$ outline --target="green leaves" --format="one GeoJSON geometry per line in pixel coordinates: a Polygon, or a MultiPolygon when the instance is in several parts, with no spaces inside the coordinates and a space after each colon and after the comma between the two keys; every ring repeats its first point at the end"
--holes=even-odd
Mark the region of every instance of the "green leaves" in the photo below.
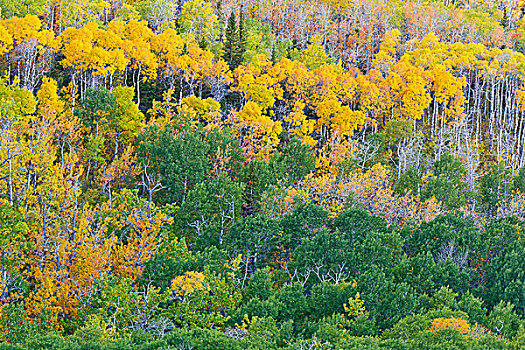
{"type": "Polygon", "coordinates": [[[159,203],[175,203],[180,206],[186,201],[190,192],[197,184],[201,184],[200,192],[205,189],[201,186],[206,186],[204,179],[227,182],[227,176],[234,177],[237,165],[242,157],[237,145],[227,135],[214,131],[207,132],[201,129],[197,130],[190,130],[179,133],[167,128],[160,130],[157,126],[147,128],[138,139],[138,157],[142,164],[150,166],[162,177],[162,183],[165,188],[159,195],[157,199],[159,203]]]}
{"type": "Polygon", "coordinates": [[[523,263],[523,259],[525,259],[525,241],[521,237],[502,250],[502,252],[492,259],[486,267],[486,274],[484,280],[485,299],[492,305],[496,305],[500,301],[505,301],[513,303],[516,307],[516,312],[521,315],[525,315],[525,297],[523,293],[525,286],[525,269],[523,263]]]}
{"type": "Polygon", "coordinates": [[[80,105],[74,112],[85,125],[90,128],[90,133],[98,135],[99,131],[99,127],[101,127],[109,121],[114,111],[116,99],[110,91],[104,88],[95,89],[91,88],[86,90],[83,97],[80,101],[80,105]]]}
{"type": "Polygon", "coordinates": [[[464,181],[465,169],[461,161],[455,158],[450,153],[446,153],[441,155],[440,159],[434,162],[433,167],[433,175],[425,186],[423,191],[421,191],[421,200],[427,200],[433,196],[439,201],[443,203],[449,210],[456,210],[463,206],[466,202],[466,190],[467,186],[464,181]]]}
{"type": "Polygon", "coordinates": [[[237,21],[235,15],[235,11],[232,11],[228,20],[225,32],[225,38],[223,44],[223,58],[230,68],[231,71],[233,71],[242,63],[245,43],[243,42],[245,34],[244,32],[244,28],[245,27],[241,28],[242,22],[237,25],[237,21]]]}
{"type": "Polygon", "coordinates": [[[231,252],[230,256],[238,256],[240,253],[247,262],[246,271],[252,273],[259,269],[271,264],[272,254],[279,245],[282,236],[278,221],[261,215],[255,215],[244,218],[233,225],[225,239],[224,245],[231,252]]]}

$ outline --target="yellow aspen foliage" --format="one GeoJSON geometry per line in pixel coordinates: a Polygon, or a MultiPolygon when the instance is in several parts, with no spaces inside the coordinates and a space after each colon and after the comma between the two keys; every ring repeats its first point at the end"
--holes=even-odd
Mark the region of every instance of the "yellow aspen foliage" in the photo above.
{"type": "Polygon", "coordinates": [[[297,60],[305,65],[306,68],[310,70],[319,68],[325,65],[332,63],[333,59],[329,58],[326,53],[322,44],[322,37],[317,33],[312,39],[311,43],[306,46],[308,47],[304,50],[294,52],[297,60]]]}
{"type": "Polygon", "coordinates": [[[221,108],[220,103],[212,98],[203,99],[193,95],[182,100],[182,104],[180,108],[180,112],[188,114],[194,122],[204,121],[206,124],[206,128],[210,129],[219,128],[219,129],[223,126],[221,115],[221,108]]]}
{"type": "Polygon", "coordinates": [[[248,101],[241,111],[235,114],[233,118],[233,122],[235,126],[242,145],[245,151],[246,155],[249,159],[253,158],[266,159],[279,143],[279,136],[282,131],[282,127],[281,122],[275,122],[270,117],[263,113],[263,109],[256,102],[248,101]]]}
{"type": "Polygon", "coordinates": [[[309,200],[321,206],[326,210],[329,211],[331,216],[334,217],[344,211],[347,199],[350,194],[347,182],[345,180],[339,181],[333,173],[326,173],[318,176],[311,174],[306,177],[299,186],[299,188],[307,193],[309,200]]]}
{"type": "Polygon", "coordinates": [[[0,24],[0,56],[2,56],[9,52],[13,47],[13,43],[14,43],[12,35],[7,30],[4,25],[0,24]]]}
{"type": "Polygon", "coordinates": [[[167,29],[161,33],[152,37],[151,42],[151,50],[155,53],[159,66],[166,76],[174,75],[178,71],[180,56],[182,53],[184,46],[184,40],[179,36],[175,30],[171,29],[167,29]]]}
{"type": "Polygon", "coordinates": [[[372,62],[372,68],[377,70],[381,72],[385,75],[389,73],[392,68],[397,61],[396,53],[396,48],[399,44],[400,38],[400,33],[398,29],[394,29],[386,32],[381,43],[379,51],[372,62]]]}
{"type": "MultiPolygon", "coordinates": [[[[501,218],[515,216],[523,220],[525,219],[525,195],[519,191],[515,191],[508,200],[503,198],[499,200],[497,217],[501,218]]],[[[483,218],[478,218],[478,222],[483,218]]]]}
{"type": "Polygon", "coordinates": [[[308,119],[304,112],[306,104],[299,100],[294,103],[293,110],[287,115],[283,118],[285,123],[288,125],[288,130],[290,134],[296,136],[305,144],[311,146],[313,146],[318,142],[310,136],[314,131],[316,123],[315,120],[308,119]]]}
{"type": "Polygon", "coordinates": [[[192,293],[197,290],[204,291],[209,288],[208,284],[205,280],[205,277],[203,273],[192,271],[187,271],[182,275],[175,277],[171,282],[171,289],[175,295],[180,296],[185,296],[192,293]]]}
{"type": "Polygon", "coordinates": [[[115,327],[113,327],[105,320],[103,315],[97,314],[90,314],[92,315],[87,315],[85,323],[82,327],[75,331],[75,336],[84,337],[92,337],[95,335],[97,340],[104,343],[110,342],[118,339],[118,333],[115,327]]]}
{"type": "Polygon", "coordinates": [[[399,226],[412,221],[417,224],[431,220],[441,213],[440,204],[434,197],[422,202],[418,196],[409,193],[403,196],[395,194],[391,184],[389,171],[383,166],[377,163],[369,171],[363,172],[359,170],[342,177],[330,172],[319,175],[309,174],[299,185],[299,189],[306,191],[310,200],[322,206],[334,217],[340,214],[347,207],[349,199],[359,202],[370,214],[383,216],[389,224],[399,226]]]}
{"type": "Polygon", "coordinates": [[[362,125],[364,122],[364,114],[360,111],[353,111],[347,106],[341,106],[341,102],[334,100],[320,102],[317,108],[317,114],[319,117],[318,124],[331,129],[333,133],[347,136],[351,136],[358,125],[362,125]]]}
{"type": "Polygon", "coordinates": [[[209,45],[213,43],[220,30],[220,26],[218,18],[214,11],[210,2],[203,0],[191,0],[185,2],[182,7],[180,16],[178,22],[183,33],[186,33],[186,42],[190,42],[190,38],[194,38],[198,42],[203,42],[209,45]]]}
{"type": "MultiPolygon", "coordinates": [[[[174,89],[169,89],[162,94],[163,97],[161,101],[153,101],[152,108],[148,112],[150,119],[147,125],[157,125],[160,129],[164,129],[169,126],[179,113],[179,105],[174,96],[174,89]]],[[[188,121],[186,125],[182,125],[185,127],[191,126],[191,123],[188,121]]],[[[182,120],[186,121],[185,119],[182,120]]]]}
{"type": "Polygon", "coordinates": [[[431,333],[438,332],[443,329],[453,329],[459,331],[459,333],[465,336],[469,334],[470,330],[470,326],[466,320],[460,318],[456,318],[452,317],[453,318],[440,318],[434,319],[430,328],[427,332],[431,333]]]}
{"type": "MultiPolygon", "coordinates": [[[[141,131],[145,125],[144,122],[145,116],[139,109],[137,104],[133,100],[135,92],[132,87],[126,87],[118,86],[111,91],[111,92],[115,98],[115,104],[116,106],[114,115],[110,116],[110,131],[118,142],[119,138],[127,142],[132,142],[141,131]]],[[[116,146],[115,153],[117,153],[118,147],[118,143],[116,146]]]]}
{"type": "Polygon", "coordinates": [[[64,112],[65,106],[64,101],[61,100],[58,94],[58,88],[57,83],[55,80],[45,77],[44,77],[41,85],[36,95],[38,102],[38,109],[40,113],[44,113],[46,111],[53,114],[57,116],[64,112]]]}
{"type": "Polygon", "coordinates": [[[63,0],[61,9],[62,13],[60,20],[61,24],[65,27],[79,27],[85,25],[86,23],[100,20],[103,14],[111,10],[111,3],[106,0],[63,0]]]}
{"type": "Polygon", "coordinates": [[[343,163],[353,159],[358,147],[357,142],[348,137],[342,136],[337,133],[333,133],[320,150],[316,159],[316,167],[318,175],[328,173],[335,175],[339,172],[340,176],[342,173],[342,167],[343,163]]]}
{"type": "Polygon", "coordinates": [[[525,85],[522,85],[516,92],[516,105],[518,109],[522,112],[525,111],[525,85]]]}
{"type": "Polygon", "coordinates": [[[369,171],[363,172],[355,172],[348,176],[347,189],[353,192],[356,199],[373,215],[383,215],[389,224],[398,225],[402,225],[408,222],[413,222],[417,224],[432,220],[441,213],[440,205],[434,197],[422,203],[418,196],[409,193],[403,196],[396,195],[393,190],[390,180],[391,178],[389,172],[384,166],[377,164],[372,167],[369,171]]]}
{"type": "Polygon", "coordinates": [[[155,79],[157,75],[158,62],[152,50],[152,43],[154,36],[153,30],[149,29],[145,21],[130,20],[126,25],[124,29],[124,36],[126,40],[126,47],[125,45],[126,54],[131,60],[131,67],[138,70],[144,74],[144,80],[155,79]]]}
{"type": "MultiPolygon", "coordinates": [[[[395,86],[391,91],[391,96],[393,103],[393,109],[392,113],[395,119],[406,119],[419,120],[423,115],[424,110],[427,108],[431,101],[430,95],[427,89],[427,83],[423,78],[423,69],[411,65],[403,62],[401,62],[394,67],[395,76],[397,79],[395,86]]],[[[387,83],[393,81],[387,77],[387,83]]]]}
{"type": "Polygon", "coordinates": [[[187,45],[187,53],[180,56],[169,67],[171,71],[167,72],[169,74],[178,74],[171,79],[179,77],[183,78],[183,81],[187,84],[192,94],[201,94],[203,86],[206,86],[212,90],[219,88],[231,81],[228,65],[221,59],[217,59],[211,51],[201,49],[196,42],[192,41],[187,45]]]}
{"type": "Polygon", "coordinates": [[[65,57],[61,62],[64,67],[73,69],[75,78],[78,73],[79,75],[88,70],[94,77],[105,79],[112,78],[117,71],[123,71],[128,66],[130,59],[126,55],[123,49],[123,40],[116,32],[109,30],[107,31],[99,28],[97,23],[91,22],[79,29],[73,28],[72,27],[65,30],[60,37],[62,45],[62,52],[65,57]]]}
{"type": "Polygon", "coordinates": [[[354,318],[360,318],[358,317],[368,316],[368,313],[364,305],[365,301],[360,298],[360,294],[361,293],[357,292],[355,298],[350,297],[348,301],[348,303],[343,304],[344,311],[350,316],[354,318]]]}
{"type": "Polygon", "coordinates": [[[292,212],[296,203],[302,203],[307,204],[311,202],[308,192],[304,190],[291,187],[281,189],[273,188],[264,192],[261,199],[261,213],[272,218],[279,218],[292,212]]]}
{"type": "Polygon", "coordinates": [[[246,65],[238,67],[235,72],[236,85],[231,89],[234,91],[239,91],[247,100],[255,102],[260,105],[264,109],[269,108],[273,106],[275,101],[275,92],[273,88],[277,81],[276,77],[272,76],[270,69],[272,67],[271,63],[265,58],[261,58],[260,61],[253,63],[251,62],[246,65]]]}
{"type": "Polygon", "coordinates": [[[357,89],[357,80],[352,76],[353,72],[345,72],[340,65],[332,64],[320,65],[309,70],[305,64],[299,61],[292,61],[285,58],[273,65],[263,57],[260,61],[238,67],[235,72],[235,84],[231,90],[241,92],[246,100],[258,103],[263,110],[275,106],[276,102],[289,106],[290,112],[283,115],[271,116],[273,120],[282,121],[282,126],[284,130],[300,139],[306,144],[312,146],[318,142],[312,136],[328,138],[331,132],[351,136],[354,130],[364,124],[365,113],[350,107],[358,102],[357,89]],[[305,115],[307,110],[313,112],[318,118],[305,115]]]}
{"type": "Polygon", "coordinates": [[[2,21],[2,26],[6,28],[8,32],[12,37],[14,45],[18,45],[27,40],[35,39],[41,36],[42,23],[37,16],[31,15],[24,17],[20,18],[16,17],[10,18],[2,21]]]}
{"type": "MultiPolygon", "coordinates": [[[[37,16],[31,15],[21,18],[15,17],[0,21],[0,27],[4,27],[12,39],[13,48],[10,53],[7,62],[12,68],[17,68],[13,72],[19,80],[19,84],[29,90],[33,91],[42,77],[51,67],[53,59],[53,55],[58,49],[58,42],[51,31],[43,29],[43,24],[37,16]]],[[[7,39],[8,48],[9,49],[11,40],[7,39]]]]}
{"type": "Polygon", "coordinates": [[[378,121],[381,124],[392,118],[392,109],[394,104],[391,91],[391,84],[393,83],[400,89],[401,83],[401,79],[397,76],[390,74],[390,81],[384,78],[380,71],[373,69],[366,75],[358,75],[356,79],[359,87],[359,101],[361,105],[360,110],[364,112],[368,118],[378,121]]]}

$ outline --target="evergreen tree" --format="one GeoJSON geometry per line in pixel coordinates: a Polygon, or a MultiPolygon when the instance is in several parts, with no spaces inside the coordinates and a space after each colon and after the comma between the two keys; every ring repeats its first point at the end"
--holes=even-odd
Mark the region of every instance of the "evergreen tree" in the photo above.
{"type": "Polygon", "coordinates": [[[219,19],[220,27],[219,40],[222,42],[224,39],[224,15],[222,7],[222,0],[218,0],[216,6],[216,12],[219,19]]]}
{"type": "Polygon", "coordinates": [[[509,25],[509,17],[506,9],[504,9],[503,14],[503,16],[500,22],[501,26],[505,29],[508,29],[509,25]]]}
{"type": "Polygon", "coordinates": [[[223,58],[229,66],[232,71],[240,64],[240,60],[238,59],[239,49],[239,35],[236,21],[235,12],[232,11],[227,24],[225,35],[225,39],[223,45],[223,58]]]}
{"type": "Polygon", "coordinates": [[[244,17],[241,11],[241,13],[238,27],[237,25],[234,11],[232,12],[228,20],[223,47],[223,58],[228,64],[232,71],[242,64],[243,58],[246,51],[246,32],[244,22],[244,17]]]}
{"type": "Polygon", "coordinates": [[[246,51],[247,36],[245,26],[244,15],[242,12],[242,8],[241,10],[239,24],[238,33],[239,39],[238,43],[236,59],[239,61],[239,65],[242,63],[244,55],[246,51]]]}

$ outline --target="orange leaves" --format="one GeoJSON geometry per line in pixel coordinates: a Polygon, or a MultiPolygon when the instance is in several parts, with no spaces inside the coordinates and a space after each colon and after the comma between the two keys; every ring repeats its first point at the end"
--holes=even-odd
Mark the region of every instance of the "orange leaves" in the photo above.
{"type": "Polygon", "coordinates": [[[288,214],[292,212],[296,201],[307,204],[311,202],[307,190],[288,187],[289,188],[276,189],[264,193],[261,200],[261,213],[272,218],[279,218],[284,215],[288,214]]]}
{"type": "Polygon", "coordinates": [[[131,229],[126,243],[121,243],[114,247],[113,253],[111,257],[112,269],[113,274],[121,278],[128,278],[135,279],[142,275],[142,271],[145,263],[157,253],[161,241],[160,228],[166,221],[166,217],[155,217],[150,220],[146,220],[130,216],[131,229]]]}
{"type": "Polygon", "coordinates": [[[69,283],[67,274],[54,271],[44,270],[36,270],[34,277],[39,284],[39,288],[32,292],[26,299],[26,309],[31,316],[38,316],[46,314],[50,317],[49,322],[51,322],[53,327],[57,329],[61,329],[63,325],[59,321],[66,315],[71,315],[76,316],[76,310],[77,302],[73,297],[71,284],[69,283]]]}
{"type": "Polygon", "coordinates": [[[114,234],[119,235],[119,242],[113,247],[113,251],[111,257],[111,264],[113,273],[120,278],[129,278],[134,279],[141,275],[145,263],[158,251],[160,242],[162,237],[160,233],[162,226],[172,222],[172,219],[162,212],[157,210],[143,200],[138,201],[134,192],[129,190],[122,190],[118,197],[114,199],[112,207],[108,208],[109,203],[105,204],[107,212],[105,221],[105,225],[114,230],[114,234]]]}
{"type": "Polygon", "coordinates": [[[111,274],[119,278],[128,278],[134,280],[141,275],[145,263],[157,253],[161,239],[160,231],[162,226],[172,221],[165,214],[150,207],[144,202],[138,203],[133,200],[134,194],[129,191],[123,191],[114,198],[112,206],[109,201],[97,208],[86,207],[75,210],[75,216],[70,233],[60,226],[47,232],[47,237],[42,236],[40,232],[34,232],[38,243],[37,249],[41,251],[31,263],[36,286],[35,290],[27,297],[27,306],[30,314],[37,315],[46,310],[54,312],[55,322],[66,315],[76,316],[80,307],[87,303],[97,289],[98,284],[106,275],[111,274]]]}
{"type": "Polygon", "coordinates": [[[327,173],[335,175],[341,170],[341,165],[354,157],[357,151],[358,147],[357,141],[351,139],[343,136],[337,133],[331,134],[331,136],[319,151],[316,161],[317,174],[323,174],[327,173]]]}
{"type": "Polygon", "coordinates": [[[467,321],[460,318],[456,318],[452,317],[453,318],[438,318],[433,320],[431,327],[427,332],[437,332],[443,329],[453,329],[459,331],[463,335],[467,335],[470,331],[470,327],[467,321]]]}
{"type": "Polygon", "coordinates": [[[96,180],[100,187],[103,193],[107,194],[111,201],[112,191],[124,182],[127,176],[136,175],[137,171],[133,168],[136,161],[136,159],[133,146],[129,143],[121,154],[110,163],[102,165],[98,172],[96,180]]]}

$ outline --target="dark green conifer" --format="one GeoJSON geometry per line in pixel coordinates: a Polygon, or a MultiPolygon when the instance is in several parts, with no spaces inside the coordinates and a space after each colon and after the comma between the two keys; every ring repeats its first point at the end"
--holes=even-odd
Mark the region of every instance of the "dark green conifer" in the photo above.
{"type": "Polygon", "coordinates": [[[509,17],[506,9],[504,9],[503,14],[503,16],[500,22],[501,26],[505,29],[508,29],[509,25],[509,17]]]}
{"type": "Polygon", "coordinates": [[[247,38],[245,26],[244,15],[241,8],[241,12],[240,16],[238,33],[239,37],[236,59],[239,61],[239,65],[242,63],[246,49],[247,38]]]}
{"type": "Polygon", "coordinates": [[[235,14],[233,10],[228,20],[225,35],[225,39],[223,43],[223,58],[229,66],[231,70],[236,68],[237,59],[236,59],[238,48],[238,34],[235,14]]]}

